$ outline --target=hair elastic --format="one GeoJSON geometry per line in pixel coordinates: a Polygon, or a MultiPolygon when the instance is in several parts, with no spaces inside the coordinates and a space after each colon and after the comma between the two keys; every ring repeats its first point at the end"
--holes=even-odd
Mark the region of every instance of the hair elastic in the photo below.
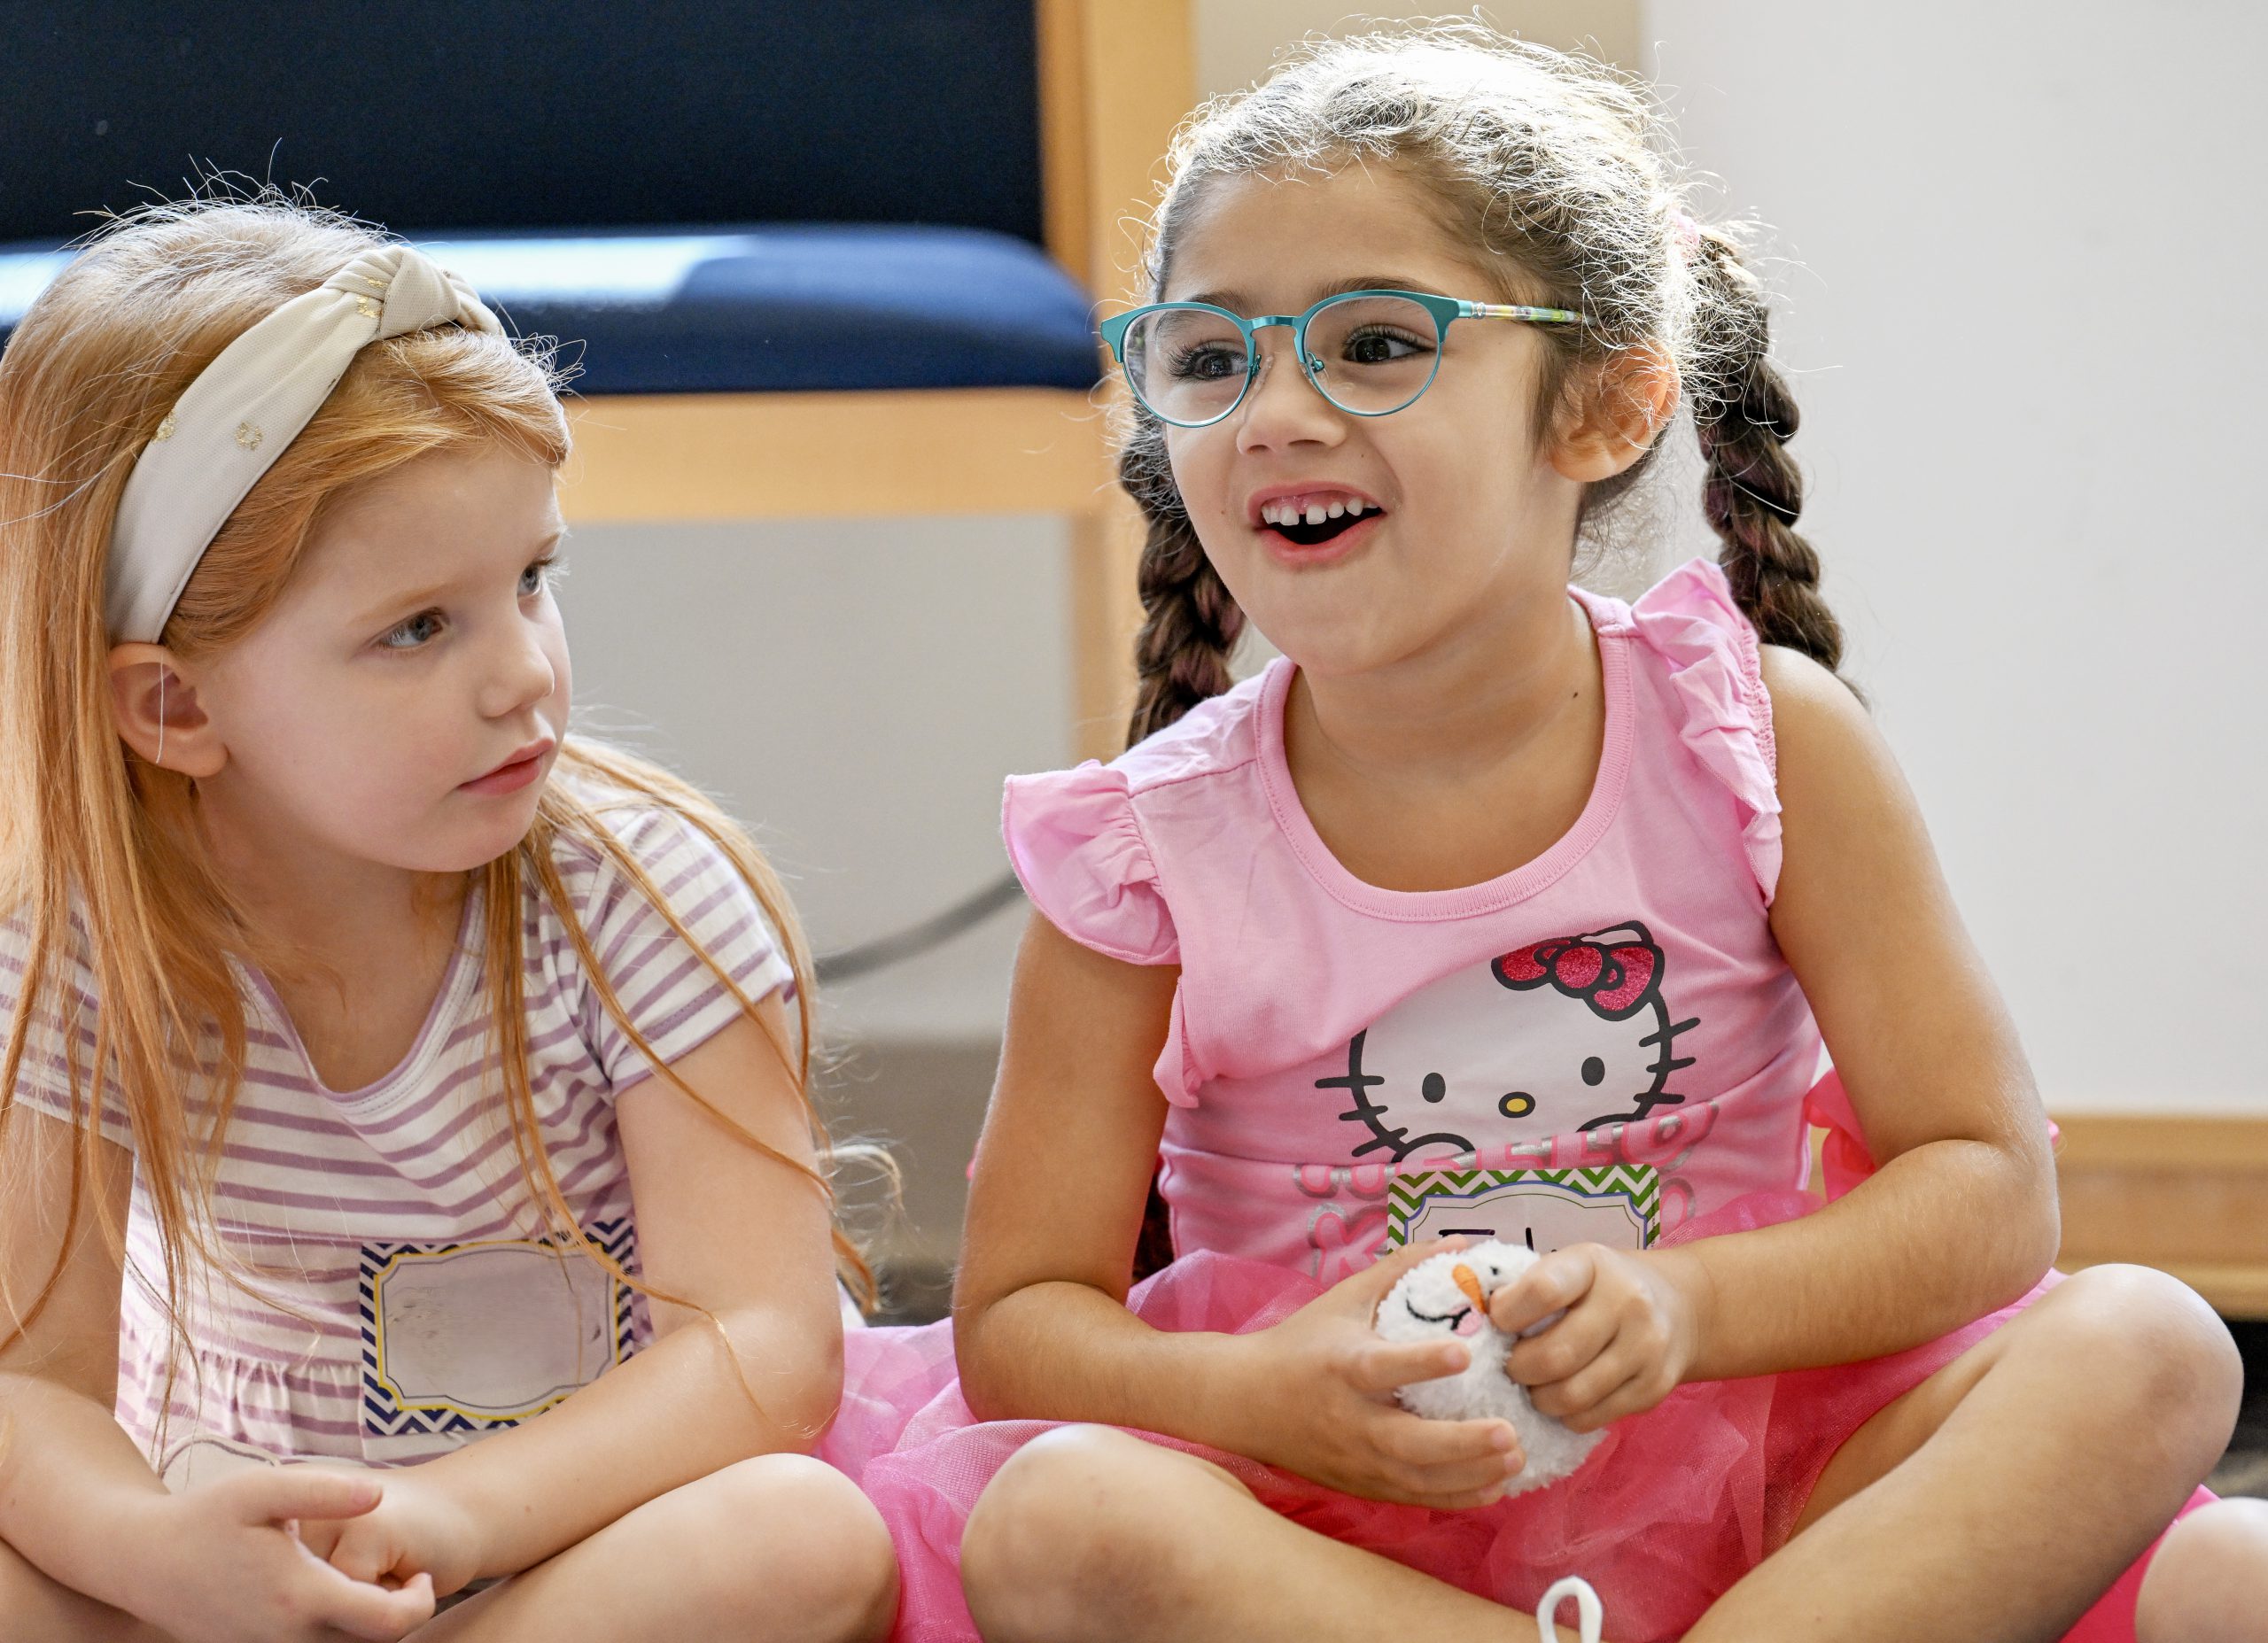
{"type": "Polygon", "coordinates": [[[1557,1615],[1562,1603],[1572,1598],[1577,1604],[1579,1635],[1583,1643],[1598,1643],[1604,1621],[1604,1607],[1595,1589],[1582,1577],[1571,1576],[1560,1579],[1546,1591],[1535,1611],[1539,1636],[1542,1643],[1552,1643],[1557,1634],[1557,1615]]]}
{"type": "Polygon", "coordinates": [[[498,320],[466,283],[406,244],[389,244],[365,252],[317,288],[286,302],[235,338],[194,380],[160,422],[134,465],[113,521],[108,558],[105,622],[113,642],[156,642],[198,561],[234,509],[319,410],[361,349],[374,341],[453,324],[501,335],[498,320]]]}

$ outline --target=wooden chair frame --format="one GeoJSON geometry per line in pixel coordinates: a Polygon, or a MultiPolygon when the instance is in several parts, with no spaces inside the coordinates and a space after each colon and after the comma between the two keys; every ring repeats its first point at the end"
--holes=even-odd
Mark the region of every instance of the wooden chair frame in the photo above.
{"type": "MultiPolygon", "coordinates": [[[[1134,582],[1139,520],[1113,481],[1104,394],[1035,388],[589,397],[576,410],[578,452],[562,500],[572,523],[808,517],[1048,514],[1068,519],[1076,754],[1108,757],[1120,748],[1131,695],[1130,640],[1140,618],[1134,582]]],[[[1044,218],[1048,252],[1099,301],[1126,296],[1139,251],[1137,232],[1169,137],[1194,97],[1190,0],[1037,0],[1044,218]]]]}

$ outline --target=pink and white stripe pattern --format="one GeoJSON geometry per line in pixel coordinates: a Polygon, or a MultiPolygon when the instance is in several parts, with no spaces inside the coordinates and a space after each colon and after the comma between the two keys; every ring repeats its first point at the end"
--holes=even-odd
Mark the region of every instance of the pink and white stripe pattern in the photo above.
{"type": "MultiPolygon", "coordinates": [[[[336,1092],[321,1084],[274,990],[256,971],[243,969],[248,1060],[212,1200],[218,1237],[248,1268],[237,1280],[195,1273],[178,1300],[196,1350],[176,1370],[160,1446],[160,1405],[172,1345],[151,1286],[161,1272],[155,1225],[138,1181],[128,1234],[129,1275],[121,1318],[119,1419],[159,1463],[199,1438],[266,1452],[396,1465],[432,1457],[471,1435],[421,1421],[411,1430],[365,1396],[366,1248],[461,1245],[538,1236],[512,1143],[492,1048],[475,897],[466,908],[458,946],[416,1042],[393,1071],[362,1089],[336,1092]]],[[[607,1016],[555,911],[532,883],[524,893],[524,959],[531,1083],[549,1162],[584,1228],[631,1216],[631,1191],[614,1117],[614,1097],[651,1071],[625,1034],[607,1016]]],[[[680,1058],[737,1017],[739,1004],[633,884],[586,841],[562,841],[555,857],[571,898],[622,1004],[665,1062],[680,1058]]],[[[722,852],[674,811],[642,808],[608,811],[609,821],[696,938],[752,999],[792,991],[792,975],[755,898],[722,852]]],[[[27,1054],[16,1097],[34,1109],[67,1118],[67,1089],[52,1035],[27,1054]]],[[[13,1011],[23,971],[24,931],[12,920],[0,926],[0,1009],[13,1011]]],[[[553,1305],[532,1290],[479,1352],[508,1352],[530,1327],[521,1306],[553,1305]]],[[[90,1046],[96,1001],[83,961],[71,978],[82,1042],[90,1046]]],[[[113,1092],[107,1092],[99,1123],[105,1138],[131,1149],[132,1133],[113,1092]]],[[[634,1341],[646,1338],[642,1303],[635,1307],[634,1341]]]]}

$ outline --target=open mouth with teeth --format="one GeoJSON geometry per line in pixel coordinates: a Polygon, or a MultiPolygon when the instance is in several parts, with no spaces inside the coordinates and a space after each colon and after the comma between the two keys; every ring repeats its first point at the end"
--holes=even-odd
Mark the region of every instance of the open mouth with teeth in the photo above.
{"type": "Polygon", "coordinates": [[[1340,493],[1322,492],[1279,498],[1261,505],[1261,527],[1271,530],[1299,546],[1314,546],[1331,541],[1364,519],[1379,516],[1383,511],[1376,504],[1340,493]]]}

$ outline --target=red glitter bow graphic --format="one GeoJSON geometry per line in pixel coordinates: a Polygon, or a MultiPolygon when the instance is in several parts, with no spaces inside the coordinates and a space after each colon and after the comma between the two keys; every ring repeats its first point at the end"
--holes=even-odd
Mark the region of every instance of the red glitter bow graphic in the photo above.
{"type": "Polygon", "coordinates": [[[1599,1016],[1616,1020],[1635,1013],[1648,1002],[1661,968],[1662,953],[1643,925],[1633,924],[1593,935],[1555,938],[1502,955],[1494,961],[1493,970],[1503,986],[1526,991],[1548,982],[1565,996],[1584,998],[1599,1016]]]}

